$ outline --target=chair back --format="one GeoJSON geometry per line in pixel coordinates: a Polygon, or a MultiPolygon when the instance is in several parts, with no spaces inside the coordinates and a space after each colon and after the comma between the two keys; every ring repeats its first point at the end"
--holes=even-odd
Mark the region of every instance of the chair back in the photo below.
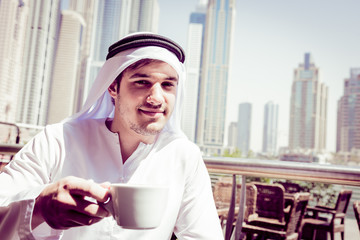
{"type": "Polygon", "coordinates": [[[291,235],[291,234],[299,232],[301,225],[302,220],[305,214],[307,206],[309,201],[310,195],[310,193],[306,193],[302,192],[304,193],[296,193],[294,196],[294,204],[291,210],[290,215],[289,221],[287,227],[287,236],[291,235]]]}
{"type": "Polygon", "coordinates": [[[360,200],[356,200],[358,201],[354,201],[353,206],[355,217],[356,218],[359,229],[360,232],[360,200]]]}
{"type": "Polygon", "coordinates": [[[285,193],[297,193],[302,191],[302,190],[299,184],[290,182],[276,182],[280,184],[284,187],[285,191],[285,193]]]}
{"type": "MultiPolygon", "coordinates": [[[[229,208],[232,196],[232,187],[233,183],[231,177],[223,177],[218,180],[214,186],[213,194],[215,203],[217,208],[229,208]]],[[[256,186],[253,184],[246,184],[246,199],[245,203],[246,207],[244,219],[245,221],[250,215],[255,213],[256,208],[257,190],[256,186]]],[[[241,185],[242,184],[238,183],[236,185],[235,206],[239,206],[240,203],[241,185]]]]}
{"type": "Polygon", "coordinates": [[[256,212],[259,217],[263,217],[276,219],[283,223],[284,219],[284,187],[279,184],[274,184],[258,183],[254,183],[257,189],[256,212]]]}
{"type": "Polygon", "coordinates": [[[335,207],[336,213],[343,213],[345,214],[347,210],[350,200],[352,194],[352,190],[350,190],[342,189],[339,194],[338,197],[335,207]]]}
{"type": "MultiPolygon", "coordinates": [[[[230,203],[232,195],[232,178],[230,177],[221,177],[215,184],[213,194],[215,203],[217,208],[228,207],[230,203]]],[[[237,184],[237,188],[236,192],[239,193],[241,188],[241,184],[237,184]]],[[[238,194],[236,194],[236,203],[239,203],[240,198],[238,194]]]]}

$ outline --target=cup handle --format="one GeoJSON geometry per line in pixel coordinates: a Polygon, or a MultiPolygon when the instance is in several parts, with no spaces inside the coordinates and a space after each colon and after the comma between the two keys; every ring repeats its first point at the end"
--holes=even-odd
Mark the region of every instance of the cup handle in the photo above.
{"type": "Polygon", "coordinates": [[[104,207],[107,211],[111,213],[111,214],[115,219],[115,213],[112,201],[111,202],[111,197],[110,197],[104,202],[98,202],[98,205],[104,207]]]}

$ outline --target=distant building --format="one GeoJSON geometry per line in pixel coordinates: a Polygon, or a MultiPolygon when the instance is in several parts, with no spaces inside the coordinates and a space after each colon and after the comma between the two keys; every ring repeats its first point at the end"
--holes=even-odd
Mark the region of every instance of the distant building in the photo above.
{"type": "Polygon", "coordinates": [[[320,152],[326,148],[326,129],[327,107],[327,100],[328,90],[327,86],[319,81],[319,69],[317,68],[312,60],[310,53],[306,53],[305,56],[304,63],[300,64],[299,67],[294,70],[294,77],[292,85],[290,113],[289,136],[289,150],[304,149],[311,149],[316,152],[320,152]]]}
{"type": "Polygon", "coordinates": [[[338,102],[337,121],[337,129],[336,152],[354,152],[354,150],[360,150],[360,68],[352,68],[350,71],[350,78],[344,80],[344,93],[338,102]]]}
{"type": "Polygon", "coordinates": [[[314,163],[319,163],[319,157],[313,155],[298,153],[287,153],[289,154],[284,154],[280,156],[280,160],[285,161],[299,162],[314,163]]]}
{"type": "Polygon", "coordinates": [[[18,1],[1,1],[0,6],[0,86],[0,121],[11,122],[15,122],[16,118],[16,112],[18,104],[19,92],[19,87],[25,83],[21,79],[21,73],[24,68],[23,59],[24,59],[23,54],[25,43],[25,38],[26,30],[29,26],[27,25],[29,13],[29,6],[28,1],[24,1],[21,3],[18,1]]]}
{"type": "Polygon", "coordinates": [[[238,134],[237,127],[237,122],[231,122],[228,129],[228,142],[227,146],[230,147],[231,147],[235,148],[237,145],[237,132],[238,134]]]}
{"type": "Polygon", "coordinates": [[[237,147],[241,152],[243,156],[246,156],[249,151],[250,147],[250,141],[251,125],[252,105],[249,103],[243,103],[239,104],[238,118],[237,127],[237,147]]]}
{"type": "Polygon", "coordinates": [[[54,68],[54,61],[58,36],[58,32],[60,25],[60,0],[51,1],[45,0],[22,2],[29,5],[29,15],[27,19],[25,43],[23,55],[23,69],[21,78],[21,82],[18,101],[17,118],[17,122],[43,126],[47,124],[48,106],[50,91],[51,81],[54,68]]]}
{"type": "Polygon", "coordinates": [[[232,41],[234,33],[235,15],[235,0],[209,0],[206,17],[206,24],[201,69],[201,76],[198,111],[197,122],[196,143],[200,146],[201,150],[207,155],[219,155],[222,150],[224,142],[227,90],[229,76],[230,62],[232,50],[232,41]]]}
{"type": "Polygon", "coordinates": [[[187,75],[185,84],[185,88],[186,96],[184,100],[183,108],[183,112],[181,122],[182,129],[186,135],[191,141],[195,142],[196,124],[198,106],[199,86],[200,77],[201,61],[203,50],[203,44],[204,34],[205,28],[206,16],[205,12],[195,12],[190,15],[190,22],[188,28],[188,35],[186,53],[186,65],[187,75]]]}
{"type": "Polygon", "coordinates": [[[150,32],[157,32],[158,28],[158,24],[159,8],[157,0],[103,0],[101,1],[96,1],[97,4],[95,10],[96,21],[94,24],[94,32],[92,40],[92,51],[89,60],[90,62],[89,71],[86,82],[86,94],[87,94],[100,69],[105,61],[109,46],[119,40],[127,34],[139,31],[150,32]]]}
{"type": "Polygon", "coordinates": [[[278,120],[278,113],[279,105],[271,101],[269,101],[264,107],[264,118],[263,133],[263,137],[262,152],[265,154],[274,156],[277,152],[277,142],[278,120]]]}
{"type": "Polygon", "coordinates": [[[80,63],[79,63],[82,36],[85,24],[83,17],[77,12],[68,10],[64,10],[62,13],[61,24],[54,69],[49,99],[49,106],[47,122],[49,124],[57,123],[76,112],[76,99],[78,98],[79,88],[79,79],[77,74],[80,63]]]}

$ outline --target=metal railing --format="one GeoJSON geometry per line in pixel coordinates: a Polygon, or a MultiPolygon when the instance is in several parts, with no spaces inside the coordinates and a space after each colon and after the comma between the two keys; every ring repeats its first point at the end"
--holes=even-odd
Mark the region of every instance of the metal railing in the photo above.
{"type": "MultiPolygon", "coordinates": [[[[309,163],[290,162],[274,160],[243,159],[214,157],[204,157],[204,160],[209,173],[216,173],[229,174],[233,175],[233,191],[235,190],[236,180],[236,175],[241,175],[244,184],[247,176],[258,177],[266,177],[270,178],[309,181],[343,185],[360,186],[360,167],[337,165],[333,165],[309,163]]],[[[240,239],[242,226],[243,225],[246,193],[246,187],[241,188],[239,210],[235,226],[235,230],[232,233],[232,227],[228,225],[232,224],[234,217],[233,212],[236,194],[232,194],[231,205],[230,203],[228,218],[227,222],[228,222],[225,233],[225,240],[227,240],[233,237],[236,239],[240,239]]]]}
{"type": "Polygon", "coordinates": [[[296,180],[309,181],[327,183],[345,185],[360,186],[360,167],[351,166],[335,165],[324,164],[306,163],[293,162],[274,160],[244,159],[212,157],[203,157],[208,170],[211,173],[216,173],[233,174],[246,176],[263,177],[296,180]]]}

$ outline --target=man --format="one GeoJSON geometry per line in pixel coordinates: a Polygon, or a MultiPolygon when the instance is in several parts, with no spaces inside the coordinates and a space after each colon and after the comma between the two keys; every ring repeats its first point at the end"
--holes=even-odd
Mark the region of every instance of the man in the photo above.
{"type": "Polygon", "coordinates": [[[185,57],[182,48],[171,40],[159,35],[148,33],[136,33],[128,36],[111,46],[107,59],[98,76],[81,111],[59,123],[48,126],[25,146],[0,175],[0,234],[11,239],[58,239],[62,237],[66,239],[169,239],[174,231],[178,239],[223,239],[211,191],[210,179],[198,148],[186,138],[180,128],[180,116],[184,87],[185,73],[183,64],[185,57]],[[107,201],[109,184],[117,182],[143,184],[160,184],[169,186],[169,195],[164,217],[159,227],[148,230],[132,230],[120,228],[100,203],[107,201]]]}

